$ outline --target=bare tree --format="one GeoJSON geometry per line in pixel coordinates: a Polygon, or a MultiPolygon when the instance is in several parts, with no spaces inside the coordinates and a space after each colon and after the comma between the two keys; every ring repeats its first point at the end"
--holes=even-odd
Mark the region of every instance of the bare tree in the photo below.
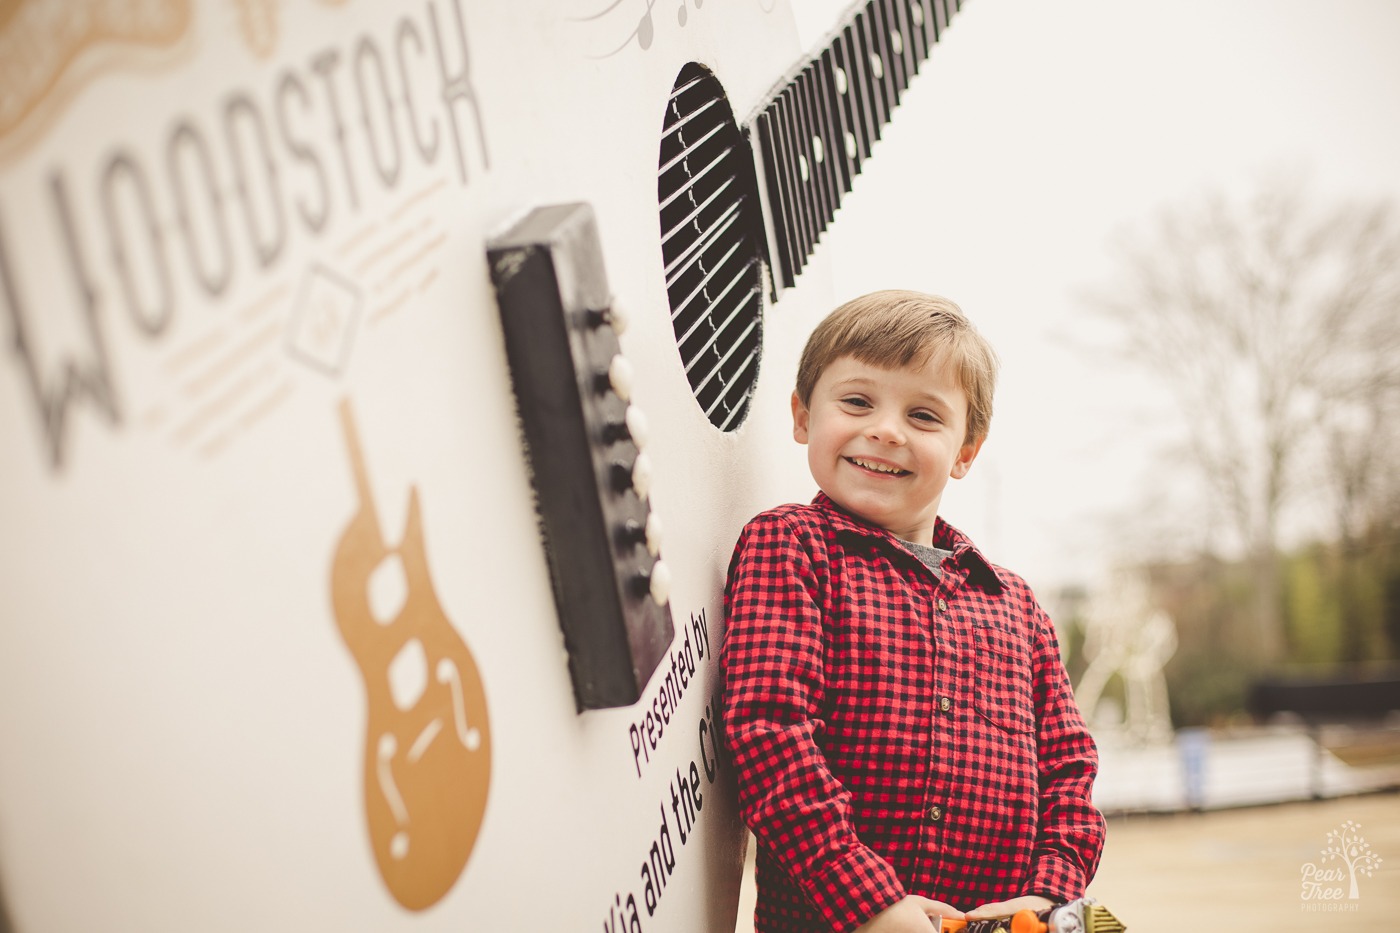
{"type": "Polygon", "coordinates": [[[1119,244],[1119,281],[1092,301],[1122,325],[1128,354],[1149,366],[1161,378],[1190,427],[1190,459],[1217,498],[1252,567],[1255,604],[1249,640],[1262,663],[1280,658],[1284,647],[1279,549],[1281,520],[1289,507],[1324,495],[1334,502],[1338,536],[1354,535],[1390,478],[1400,387],[1400,217],[1390,202],[1315,208],[1300,183],[1263,183],[1245,200],[1210,191],[1195,202],[1163,211],[1146,227],[1124,235],[1119,244]]]}

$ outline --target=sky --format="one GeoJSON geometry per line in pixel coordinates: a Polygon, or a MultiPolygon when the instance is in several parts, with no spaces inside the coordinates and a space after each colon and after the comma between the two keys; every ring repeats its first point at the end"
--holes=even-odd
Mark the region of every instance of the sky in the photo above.
{"type": "MultiPolygon", "coordinates": [[[[992,433],[971,475],[944,494],[944,516],[972,535],[994,560],[1020,572],[1039,588],[1095,581],[1166,525],[1205,543],[1222,532],[1205,521],[1203,502],[1184,481],[1190,428],[1172,409],[1161,386],[1111,352],[1115,335],[1086,305],[1086,294],[1111,282],[1114,238],[1210,188],[1244,197],[1265,177],[1303,178],[1319,206],[1344,198],[1400,199],[1400,55],[1400,4],[1389,0],[1176,0],[1166,3],[1137,0],[969,0],[911,88],[841,212],[853,220],[834,223],[826,238],[838,300],[878,288],[907,287],[944,294],[958,302],[995,345],[1004,363],[992,433]]],[[[805,45],[813,45],[846,4],[809,0],[796,10],[805,45]]]]}

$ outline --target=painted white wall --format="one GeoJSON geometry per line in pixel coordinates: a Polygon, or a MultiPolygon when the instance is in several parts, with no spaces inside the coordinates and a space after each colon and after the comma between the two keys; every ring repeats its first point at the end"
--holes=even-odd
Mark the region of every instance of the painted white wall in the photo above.
{"type": "MultiPolygon", "coordinates": [[[[743,844],[728,783],[704,778],[696,833],[682,846],[669,791],[694,762],[703,775],[702,723],[712,718],[724,570],[741,522],[782,493],[760,466],[790,436],[782,418],[787,349],[770,344],[753,419],[732,436],[714,430],[694,402],[679,364],[662,283],[654,178],[665,102],[681,65],[699,59],[719,73],[741,119],[801,53],[788,7],[759,2],[657,6],[646,48],[637,29],[646,3],[428,1],[419,5],[197,4],[186,22],[146,23],[146,44],[88,44],[20,15],[8,25],[6,61],[23,61],[36,110],[0,141],[0,231],[6,261],[0,311],[7,342],[22,320],[44,396],[35,396],[19,353],[0,356],[0,593],[0,891],[16,930],[597,929],[631,893],[643,901],[641,870],[665,813],[677,863],[644,930],[714,930],[733,925],[743,844]],[[486,239],[535,205],[569,201],[595,206],[611,288],[632,322],[621,343],[637,369],[635,397],[652,421],[653,505],[668,530],[662,554],[674,570],[675,651],[708,620],[708,652],[651,758],[636,762],[628,731],[663,690],[660,671],[635,707],[577,714],[541,547],[485,254],[486,239]],[[337,629],[329,579],[336,546],[358,506],[339,405],[349,402],[384,535],[396,542],[416,489],[431,579],[445,615],[476,661],[489,710],[490,782],[484,821],[464,871],[443,898],[419,914],[399,906],[376,869],[364,804],[365,684],[337,629]],[[476,102],[446,102],[436,42],[452,77],[468,83],[476,102]],[[259,122],[268,139],[268,162],[245,156],[246,189],[239,191],[237,154],[257,153],[259,122]],[[44,68],[70,52],[74,63],[42,98],[44,68]],[[87,393],[70,374],[101,369],[107,382],[87,393]],[[395,130],[381,122],[380,62],[395,130]]],[[[826,302],[819,273],[808,297],[786,301],[769,339],[787,343],[826,302]]],[[[395,600],[392,573],[377,598],[395,600]]]]}

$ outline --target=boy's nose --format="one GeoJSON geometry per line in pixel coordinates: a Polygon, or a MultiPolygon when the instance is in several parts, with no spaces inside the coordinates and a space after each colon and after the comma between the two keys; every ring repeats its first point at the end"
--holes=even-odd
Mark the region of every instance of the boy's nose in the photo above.
{"type": "Polygon", "coordinates": [[[904,443],[905,439],[903,428],[896,416],[883,414],[878,416],[870,423],[867,434],[870,439],[896,445],[904,443]]]}

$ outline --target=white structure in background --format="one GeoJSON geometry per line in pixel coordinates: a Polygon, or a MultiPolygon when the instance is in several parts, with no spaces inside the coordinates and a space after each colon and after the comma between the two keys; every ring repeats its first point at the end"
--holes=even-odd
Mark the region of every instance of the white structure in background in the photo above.
{"type": "Polygon", "coordinates": [[[1152,601],[1146,577],[1138,571],[1120,570],[1102,587],[1092,593],[1084,610],[1085,645],[1083,651],[1089,663],[1076,690],[1076,698],[1094,733],[1102,739],[1117,738],[1129,744],[1159,744],[1171,741],[1172,733],[1163,668],[1178,647],[1173,619],[1152,601]],[[1123,682],[1124,703],[1122,707],[1103,693],[1115,673],[1123,682]]]}

